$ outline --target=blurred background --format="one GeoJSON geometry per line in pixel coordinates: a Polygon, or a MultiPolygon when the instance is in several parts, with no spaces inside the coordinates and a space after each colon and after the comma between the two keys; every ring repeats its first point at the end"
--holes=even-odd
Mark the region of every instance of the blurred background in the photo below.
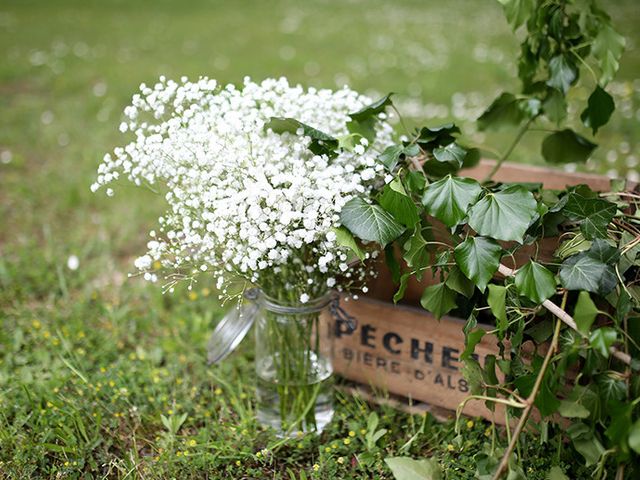
{"type": "MultiPolygon", "coordinates": [[[[54,425],[75,415],[84,418],[105,417],[102,434],[122,455],[134,437],[132,406],[152,439],[162,412],[188,410],[191,416],[218,415],[221,422],[238,414],[199,395],[202,389],[219,390],[221,374],[204,368],[204,342],[219,311],[210,283],[204,278],[195,290],[162,297],[157,288],[127,277],[134,257],[144,252],[147,234],[162,211],[162,198],[121,183],[114,198],[88,191],[101,156],[127,141],[118,131],[122,111],[141,82],[153,83],[161,73],[170,78],[210,76],[224,83],[283,76],[307,86],[338,88],[345,84],[374,96],[396,91],[396,105],[411,124],[436,125],[450,120],[460,124],[470,142],[504,150],[503,139],[512,138],[513,132],[488,135],[476,132],[474,121],[502,89],[517,91],[516,64],[518,41],[506,23],[499,2],[492,0],[341,0],[303,1],[193,0],[189,1],[135,0],[1,0],[0,9],[0,369],[0,459],[28,470],[33,448],[57,462],[86,462],[94,453],[70,454],[46,447],[46,443],[80,442],[55,431],[54,425]]],[[[602,1],[628,42],[618,77],[608,88],[617,103],[613,119],[596,137],[600,146],[586,165],[565,167],[639,180],[640,138],[640,9],[637,0],[602,1]]],[[[241,378],[249,370],[242,354],[221,368],[237,383],[238,398],[247,398],[241,378]]],[[[514,154],[516,161],[540,163],[539,138],[534,132],[514,154]]],[[[248,443],[231,448],[254,448],[248,443]]],[[[575,94],[587,98],[587,90],[575,94]]]]}

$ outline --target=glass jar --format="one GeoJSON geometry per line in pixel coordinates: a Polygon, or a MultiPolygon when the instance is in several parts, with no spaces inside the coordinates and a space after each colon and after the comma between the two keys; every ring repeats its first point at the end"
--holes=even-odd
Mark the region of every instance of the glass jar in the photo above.
{"type": "Polygon", "coordinates": [[[298,305],[285,305],[262,294],[258,298],[259,309],[255,326],[255,361],[257,377],[257,418],[264,425],[272,427],[282,436],[294,436],[309,432],[321,432],[333,417],[332,364],[333,333],[329,322],[320,322],[320,313],[331,304],[332,299],[329,295],[298,305]]]}

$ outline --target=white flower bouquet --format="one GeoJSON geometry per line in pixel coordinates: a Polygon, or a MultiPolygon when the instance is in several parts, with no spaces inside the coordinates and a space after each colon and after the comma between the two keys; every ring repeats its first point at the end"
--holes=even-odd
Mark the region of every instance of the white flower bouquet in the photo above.
{"type": "Polygon", "coordinates": [[[193,83],[184,78],[179,83],[163,78],[151,88],[143,84],[127,109],[120,130],[134,136],[130,143],[103,157],[93,191],[123,177],[137,184],[162,189],[169,208],[159,220],[158,232],[152,230],[147,252],[134,262],[146,279],[156,283],[163,270],[165,289],[171,291],[178,281],[188,281],[189,288],[199,274],[214,275],[222,299],[234,298],[250,286],[260,289],[265,313],[258,322],[258,379],[273,386],[258,388],[260,418],[261,400],[272,404],[271,414],[264,408],[262,420],[281,429],[320,430],[315,417],[320,385],[331,375],[330,363],[318,352],[318,312],[327,302],[322,300],[332,288],[345,289],[361,285],[367,272],[362,263],[353,269],[348,262],[355,252],[362,260],[376,252],[361,250],[349,232],[340,226],[340,214],[346,203],[354,197],[367,194],[384,181],[384,166],[375,159],[391,142],[392,130],[381,110],[367,98],[347,88],[336,91],[290,86],[285,79],[268,79],[258,84],[246,79],[241,89],[232,85],[220,86],[215,80],[203,78],[193,83]],[[294,320],[284,323],[283,316],[294,320]]]}

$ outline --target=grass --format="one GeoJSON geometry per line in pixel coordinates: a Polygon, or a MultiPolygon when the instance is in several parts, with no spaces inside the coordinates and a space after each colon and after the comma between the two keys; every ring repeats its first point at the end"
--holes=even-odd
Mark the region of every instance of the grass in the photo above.
{"type": "MultiPolygon", "coordinates": [[[[252,351],[248,341],[230,360],[215,368],[205,367],[205,342],[221,311],[211,284],[204,278],[195,291],[162,296],[156,288],[126,276],[163,207],[160,198],[122,186],[112,200],[88,191],[101,156],[123,141],[117,130],[121,111],[140,82],[151,82],[162,73],[170,77],[206,75],[237,83],[246,73],[255,78],[284,75],[303,84],[332,87],[345,82],[367,92],[397,91],[400,107],[413,122],[421,118],[432,124],[453,118],[471,128],[472,120],[501,88],[516,88],[513,72],[516,45],[496,1],[477,1],[302,2],[196,1],[187,3],[163,1],[7,1],[0,4],[0,202],[0,478],[325,478],[392,478],[382,459],[389,455],[435,456],[446,469],[446,479],[474,477],[476,456],[499,455],[500,441],[485,422],[472,421],[458,437],[450,424],[376,407],[386,433],[376,445],[367,445],[364,432],[372,407],[354,397],[340,397],[337,418],[324,435],[281,442],[253,421],[252,351]],[[71,256],[79,258],[79,269],[67,267],[71,256]]],[[[638,8],[629,0],[609,6],[630,43],[618,82],[611,87],[619,106],[611,125],[603,130],[597,157],[583,168],[635,177],[640,148],[640,59],[636,58],[638,8]]],[[[529,478],[543,478],[551,465],[560,464],[574,479],[586,476],[573,452],[560,443],[541,445],[528,436],[523,443],[529,478]]],[[[515,153],[520,160],[540,162],[533,138],[515,153]]],[[[477,142],[500,141],[508,132],[485,138],[471,130],[470,138],[477,142]]]]}

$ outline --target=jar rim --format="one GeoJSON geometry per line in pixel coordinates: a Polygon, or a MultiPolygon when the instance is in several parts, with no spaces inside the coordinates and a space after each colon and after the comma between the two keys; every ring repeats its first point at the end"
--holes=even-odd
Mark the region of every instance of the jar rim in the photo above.
{"type": "Polygon", "coordinates": [[[319,297],[310,299],[307,303],[285,304],[261,291],[260,291],[258,295],[257,301],[261,306],[270,311],[275,313],[294,314],[306,314],[320,312],[330,304],[336,297],[336,293],[331,291],[319,297]]]}

